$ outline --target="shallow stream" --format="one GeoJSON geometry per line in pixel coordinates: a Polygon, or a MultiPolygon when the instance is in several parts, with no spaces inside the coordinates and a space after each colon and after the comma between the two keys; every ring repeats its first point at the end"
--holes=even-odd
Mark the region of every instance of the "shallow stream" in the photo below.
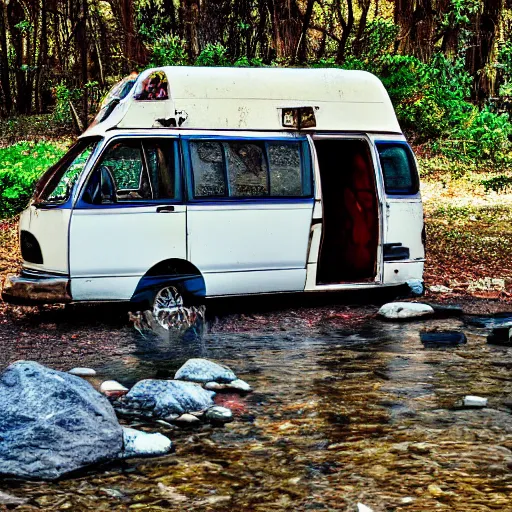
{"type": "MultiPolygon", "coordinates": [[[[222,428],[203,427],[193,430],[174,429],[160,424],[138,423],[136,427],[164,433],[174,441],[175,453],[157,459],[135,459],[100,468],[54,483],[18,482],[11,480],[0,481],[0,490],[31,500],[16,510],[168,510],[257,511],[356,510],[359,502],[377,511],[426,511],[431,509],[465,511],[512,510],[512,349],[486,344],[486,337],[492,324],[508,320],[469,316],[402,323],[383,322],[373,317],[373,309],[338,308],[316,314],[312,322],[305,311],[283,311],[278,325],[269,325],[264,316],[248,315],[250,325],[244,332],[213,322],[202,337],[182,339],[143,338],[131,328],[98,325],[84,337],[80,324],[56,325],[58,343],[76,342],[76,365],[94,364],[100,380],[115,378],[128,386],[143,378],[170,378],[187,358],[201,356],[227,364],[256,390],[245,397],[219,394],[218,401],[234,409],[236,420],[222,428]],[[425,348],[420,341],[420,331],[453,330],[465,332],[468,343],[450,348],[425,348]],[[461,408],[464,395],[479,395],[489,399],[488,407],[480,410],[461,408]],[[99,332],[116,347],[98,359],[98,348],[87,344],[99,332]]],[[[6,361],[22,357],[35,359],[34,334],[41,326],[38,322],[13,333],[18,340],[28,333],[24,354],[9,347],[3,349],[6,361]]],[[[39,345],[41,362],[50,364],[55,354],[39,345]]]]}

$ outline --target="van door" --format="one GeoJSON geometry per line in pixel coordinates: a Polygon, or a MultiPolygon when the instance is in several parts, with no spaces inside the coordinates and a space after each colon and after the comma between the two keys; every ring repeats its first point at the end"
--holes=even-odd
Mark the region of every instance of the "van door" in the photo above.
{"type": "Polygon", "coordinates": [[[374,141],[383,177],[385,190],[385,206],[386,210],[383,243],[383,284],[404,283],[411,280],[422,280],[425,253],[423,235],[423,209],[420,191],[417,165],[411,149],[403,137],[394,137],[387,135],[374,136],[374,141]]]}
{"type": "Polygon", "coordinates": [[[308,273],[308,289],[315,290],[375,285],[381,282],[381,267],[382,211],[380,184],[378,177],[371,143],[365,135],[358,136],[322,135],[314,135],[314,142],[318,166],[318,175],[322,191],[322,211],[320,244],[312,244],[312,249],[316,248],[317,254],[310,254],[308,273]]]}
{"type": "Polygon", "coordinates": [[[162,261],[173,258],[186,259],[186,209],[181,199],[181,186],[177,138],[156,138],[116,137],[108,143],[84,186],[82,193],[72,213],[70,228],[70,263],[71,289],[73,300],[129,300],[142,276],[152,267],[162,261]]]}
{"type": "Polygon", "coordinates": [[[24,268],[29,268],[37,271],[67,275],[69,271],[68,258],[68,234],[73,198],[73,192],[77,182],[85,168],[93,158],[93,154],[98,144],[98,138],[86,138],[78,141],[57,164],[48,169],[38,182],[32,203],[20,216],[20,242],[24,268]]]}
{"type": "Polygon", "coordinates": [[[237,137],[184,137],[184,152],[188,170],[187,174],[188,198],[187,214],[189,259],[204,275],[207,296],[303,290],[305,285],[307,256],[313,206],[310,154],[306,138],[284,137],[279,138],[237,137]]]}

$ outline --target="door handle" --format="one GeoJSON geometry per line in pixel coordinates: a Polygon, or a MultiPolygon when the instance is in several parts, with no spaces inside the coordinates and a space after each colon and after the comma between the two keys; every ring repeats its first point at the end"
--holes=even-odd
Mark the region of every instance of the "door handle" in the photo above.
{"type": "Polygon", "coordinates": [[[170,205],[166,206],[160,206],[156,208],[156,212],[159,213],[167,213],[174,212],[175,210],[174,206],[170,205]]]}

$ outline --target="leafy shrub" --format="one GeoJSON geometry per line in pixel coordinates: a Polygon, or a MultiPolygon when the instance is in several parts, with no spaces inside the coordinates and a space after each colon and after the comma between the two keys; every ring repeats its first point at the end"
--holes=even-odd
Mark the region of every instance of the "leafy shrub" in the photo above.
{"type": "Polygon", "coordinates": [[[235,61],[233,65],[235,67],[260,67],[264,66],[264,64],[262,60],[258,58],[253,58],[249,59],[248,57],[244,56],[242,56],[235,61]]]}
{"type": "Polygon", "coordinates": [[[156,38],[151,48],[151,55],[148,67],[172,66],[187,65],[187,55],[185,49],[185,44],[178,36],[165,35],[156,38]]]}
{"type": "Polygon", "coordinates": [[[200,66],[227,66],[230,64],[226,55],[227,49],[220,43],[213,44],[209,42],[196,58],[195,65],[200,66]]]}
{"type": "Polygon", "coordinates": [[[0,218],[8,217],[16,214],[25,208],[32,194],[36,182],[40,176],[64,154],[65,150],[60,144],[42,141],[37,143],[22,141],[5,148],[0,148],[0,218]]]}

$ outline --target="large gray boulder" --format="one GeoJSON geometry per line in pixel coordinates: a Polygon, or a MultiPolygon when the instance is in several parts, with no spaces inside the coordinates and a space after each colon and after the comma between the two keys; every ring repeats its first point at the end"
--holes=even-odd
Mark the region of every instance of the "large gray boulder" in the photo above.
{"type": "Polygon", "coordinates": [[[206,359],[196,358],[191,358],[183,366],[179,368],[175,375],[175,379],[183,380],[201,383],[205,383],[213,381],[220,383],[228,383],[233,381],[237,378],[234,372],[227,367],[206,359]]]}
{"type": "Polygon", "coordinates": [[[55,479],[70,472],[98,462],[117,458],[123,447],[123,431],[107,398],[98,393],[89,383],[79,377],[47,368],[35,362],[20,361],[9,366],[0,376],[0,473],[33,479],[55,479]]]}
{"type": "Polygon", "coordinates": [[[204,410],[214,405],[213,400],[214,392],[205,390],[199,385],[191,382],[187,382],[172,380],[159,380],[147,379],[138,382],[123,399],[122,402],[124,407],[139,409],[141,416],[149,416],[161,418],[176,414],[180,415],[187,412],[204,410]]]}

